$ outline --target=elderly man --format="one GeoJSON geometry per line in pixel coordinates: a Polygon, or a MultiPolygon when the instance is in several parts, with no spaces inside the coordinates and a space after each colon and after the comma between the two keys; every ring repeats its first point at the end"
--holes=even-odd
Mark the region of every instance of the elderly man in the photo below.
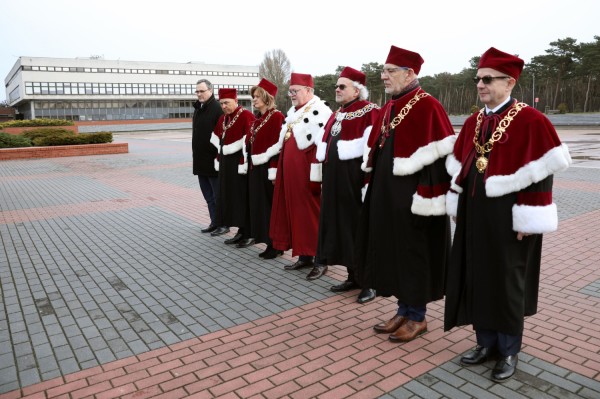
{"type": "Polygon", "coordinates": [[[219,92],[219,102],[225,114],[220,117],[210,141],[218,150],[218,155],[215,161],[215,168],[219,173],[219,204],[221,217],[224,224],[228,226],[237,226],[238,230],[234,237],[225,240],[225,244],[234,245],[240,249],[251,245],[255,242],[250,236],[250,227],[248,203],[248,180],[244,166],[244,160],[243,149],[246,137],[255,118],[251,112],[238,105],[236,89],[222,88],[219,92]]]}
{"type": "Polygon", "coordinates": [[[374,326],[375,332],[389,334],[389,340],[395,342],[408,342],[427,331],[426,305],[443,297],[446,262],[450,247],[449,219],[446,215],[445,196],[450,184],[450,178],[445,168],[445,159],[451,152],[456,138],[447,114],[439,102],[421,88],[417,79],[423,60],[418,53],[392,46],[381,74],[386,93],[392,97],[383,108],[371,132],[363,166],[371,174],[358,231],[357,248],[357,269],[359,280],[363,287],[372,287],[382,296],[395,296],[398,302],[398,310],[391,319],[374,326]]]}
{"type": "Polygon", "coordinates": [[[542,243],[542,234],[556,230],[558,222],[556,205],[552,201],[552,186],[553,174],[567,168],[571,161],[567,146],[561,143],[554,128],[547,118],[538,111],[514,99],[511,94],[524,65],[524,60],[491,47],[481,56],[475,80],[480,100],[486,106],[466,120],[447,165],[453,177],[452,191],[447,196],[449,214],[456,217],[456,229],[449,267],[446,295],[445,330],[461,325],[472,324],[476,333],[477,347],[471,352],[460,359],[464,366],[480,364],[489,359],[495,351],[500,355],[491,374],[493,381],[502,382],[514,375],[521,346],[525,316],[536,314],[542,243]]]}
{"type": "MultiPolygon", "coordinates": [[[[308,274],[307,279],[316,279],[326,272],[327,266],[337,264],[346,266],[348,273],[347,281],[329,288],[335,292],[345,292],[359,287],[354,275],[354,240],[362,203],[362,189],[365,179],[364,172],[360,169],[365,145],[379,112],[379,107],[367,101],[366,74],[347,66],[341,72],[335,87],[336,102],[341,106],[328,120],[322,140],[318,145],[316,157],[318,163],[313,163],[311,173],[311,181],[322,182],[321,212],[320,216],[317,261],[312,271],[308,274]]],[[[375,299],[375,291],[367,287],[360,291],[357,301],[362,304],[375,299]]]]}
{"type": "Polygon", "coordinates": [[[291,265],[284,266],[287,271],[313,266],[317,247],[320,200],[320,183],[310,182],[311,163],[315,156],[317,143],[321,140],[324,126],[332,112],[329,108],[319,97],[314,95],[314,85],[312,76],[307,74],[291,73],[289,93],[293,105],[288,112],[281,130],[279,141],[270,152],[281,151],[276,172],[269,177],[275,177],[275,184],[270,227],[270,235],[274,249],[285,251],[292,248],[292,256],[299,256],[298,261],[291,265]]]}
{"type": "Polygon", "coordinates": [[[210,225],[202,230],[202,233],[215,233],[214,235],[224,234],[230,230],[226,227],[222,227],[218,218],[217,207],[219,187],[218,184],[218,176],[214,166],[214,161],[217,151],[210,143],[210,139],[219,117],[224,113],[215,98],[213,92],[213,86],[211,82],[205,79],[202,79],[197,82],[195,92],[198,99],[194,104],[192,140],[193,170],[193,174],[198,176],[199,183],[201,190],[209,211],[210,221],[210,225]]]}

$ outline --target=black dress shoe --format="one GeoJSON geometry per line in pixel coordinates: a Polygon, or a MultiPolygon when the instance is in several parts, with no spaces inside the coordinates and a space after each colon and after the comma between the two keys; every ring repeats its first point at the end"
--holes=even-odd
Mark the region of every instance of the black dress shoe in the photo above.
{"type": "Polygon", "coordinates": [[[254,244],[255,243],[255,239],[251,238],[245,238],[247,239],[242,239],[237,242],[236,247],[237,248],[245,248],[254,244]]]}
{"type": "Polygon", "coordinates": [[[363,288],[365,289],[362,289],[357,298],[357,302],[360,304],[363,304],[371,301],[375,299],[376,297],[376,291],[373,289],[367,288],[363,288]]]}
{"type": "Polygon", "coordinates": [[[218,227],[213,225],[209,225],[209,226],[201,230],[202,233],[211,233],[217,229],[218,227]]]}
{"type": "Polygon", "coordinates": [[[330,287],[330,291],[335,292],[344,292],[352,290],[356,288],[358,288],[358,284],[356,282],[347,280],[337,285],[336,285],[330,287]]]}
{"type": "Polygon", "coordinates": [[[307,280],[313,280],[317,279],[321,277],[326,273],[328,269],[327,265],[318,264],[314,264],[313,268],[306,277],[307,280]]]}
{"type": "Polygon", "coordinates": [[[518,361],[518,355],[502,356],[497,362],[492,372],[492,380],[496,382],[503,382],[509,379],[514,375],[518,361]]]}
{"type": "Polygon", "coordinates": [[[464,366],[468,366],[477,365],[481,364],[488,360],[492,354],[492,348],[488,348],[478,345],[477,345],[475,349],[460,359],[460,363],[464,366]]]}
{"type": "Polygon", "coordinates": [[[268,247],[265,251],[259,254],[259,258],[260,257],[264,259],[273,259],[283,254],[283,251],[274,249],[273,247],[268,247]]]}
{"type": "Polygon", "coordinates": [[[224,242],[225,244],[230,245],[235,244],[241,241],[243,236],[239,233],[237,233],[234,237],[227,239],[224,242]]]}
{"type": "Polygon", "coordinates": [[[212,232],[211,231],[211,236],[217,236],[228,233],[230,231],[228,227],[218,227],[217,229],[212,232]]]}
{"type": "Polygon", "coordinates": [[[293,264],[284,266],[284,269],[287,270],[297,270],[306,267],[310,267],[314,265],[314,262],[310,261],[311,262],[300,260],[299,260],[293,264]]]}

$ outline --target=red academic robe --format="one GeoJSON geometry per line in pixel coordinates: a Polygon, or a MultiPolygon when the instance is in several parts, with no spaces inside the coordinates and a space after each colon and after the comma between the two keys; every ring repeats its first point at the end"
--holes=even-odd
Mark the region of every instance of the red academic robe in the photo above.
{"type": "Polygon", "coordinates": [[[302,255],[315,256],[317,247],[320,204],[320,184],[310,182],[311,161],[315,158],[316,148],[315,143],[321,140],[324,126],[331,114],[329,107],[315,95],[308,103],[298,109],[292,107],[288,112],[286,122],[282,127],[279,141],[272,150],[281,149],[276,175],[270,229],[270,233],[274,248],[280,250],[287,250],[292,248],[292,256],[302,255]],[[286,140],[289,125],[293,130],[286,140]]]}

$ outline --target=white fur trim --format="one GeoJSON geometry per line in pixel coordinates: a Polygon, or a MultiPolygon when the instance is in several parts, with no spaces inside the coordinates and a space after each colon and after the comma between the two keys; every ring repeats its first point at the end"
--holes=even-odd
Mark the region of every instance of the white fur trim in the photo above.
{"type": "Polygon", "coordinates": [[[445,163],[447,172],[450,176],[454,176],[460,172],[462,168],[462,164],[457,160],[453,153],[452,153],[447,156],[445,163]]]}
{"type": "Polygon", "coordinates": [[[367,167],[369,156],[371,149],[368,144],[368,135],[367,138],[364,142],[363,155],[363,161],[361,165],[361,169],[365,172],[368,173],[372,171],[372,167],[367,167]]]}
{"type": "Polygon", "coordinates": [[[223,155],[228,155],[233,154],[243,149],[245,141],[245,137],[243,137],[238,140],[230,144],[224,145],[223,144],[222,152],[223,150],[223,155]]]}
{"type": "Polygon", "coordinates": [[[557,207],[553,202],[552,204],[545,206],[513,205],[512,211],[513,217],[513,231],[532,234],[541,234],[556,231],[558,227],[557,207]]]}
{"type": "Polygon", "coordinates": [[[456,158],[453,153],[452,153],[447,156],[445,164],[446,165],[446,169],[449,175],[452,176],[451,183],[451,188],[458,193],[462,193],[463,190],[461,186],[456,185],[456,181],[462,169],[462,165],[456,158]]]}
{"type": "Polygon", "coordinates": [[[322,141],[317,143],[317,147],[316,158],[319,162],[323,162],[325,160],[327,147],[327,143],[322,141]]]}
{"type": "Polygon", "coordinates": [[[567,145],[563,144],[550,150],[537,160],[530,162],[519,169],[513,175],[491,176],[485,181],[486,193],[488,197],[498,197],[510,193],[517,192],[529,186],[533,183],[536,183],[555,173],[566,169],[572,162],[567,145]]]}
{"type": "Polygon", "coordinates": [[[456,217],[457,215],[458,202],[459,194],[456,194],[458,193],[452,191],[448,191],[446,195],[446,213],[450,216],[456,217]]]}
{"type": "Polygon", "coordinates": [[[248,168],[248,164],[246,163],[242,164],[239,164],[238,167],[238,174],[242,174],[243,175],[247,174],[248,168]]]}
{"type": "Polygon", "coordinates": [[[217,148],[217,151],[219,154],[220,150],[220,140],[218,136],[213,132],[212,134],[211,132],[210,143],[217,148]]]}
{"type": "Polygon", "coordinates": [[[269,180],[274,181],[276,178],[277,172],[277,168],[268,168],[268,178],[269,180]]]}
{"type": "Polygon", "coordinates": [[[219,169],[219,160],[215,158],[214,163],[214,167],[216,172],[217,171],[218,173],[219,169]]]}
{"type": "Polygon", "coordinates": [[[413,200],[411,208],[411,212],[414,214],[424,216],[433,216],[446,215],[446,195],[443,194],[439,196],[431,198],[425,198],[416,193],[413,196],[413,200]]]}
{"type": "Polygon", "coordinates": [[[359,91],[359,99],[362,100],[367,100],[369,95],[368,89],[363,85],[356,81],[352,81],[353,86],[357,88],[359,91]]]}
{"type": "Polygon", "coordinates": [[[311,164],[310,177],[310,181],[313,182],[322,182],[322,164],[320,163],[313,163],[311,164]]]}
{"type": "Polygon", "coordinates": [[[282,146],[283,138],[287,130],[287,125],[294,122],[299,118],[303,118],[293,127],[293,133],[299,150],[306,149],[315,143],[321,142],[324,130],[324,126],[332,113],[331,109],[327,106],[324,103],[316,94],[310,101],[298,110],[293,107],[291,107],[286,118],[286,122],[282,127],[279,142],[282,146]],[[304,111],[309,104],[311,108],[305,115],[304,111]],[[304,119],[308,119],[308,123],[304,122],[304,119]],[[316,110],[317,114],[313,114],[316,110]]]}
{"type": "Polygon", "coordinates": [[[364,143],[365,137],[355,139],[351,140],[339,140],[337,143],[339,158],[341,160],[348,160],[358,158],[362,156],[363,154],[364,143]]]}
{"type": "Polygon", "coordinates": [[[444,139],[430,143],[423,147],[418,148],[409,158],[394,158],[393,167],[393,174],[399,176],[411,175],[420,170],[424,167],[433,163],[440,158],[444,157],[451,153],[452,153],[457,136],[456,135],[452,135],[444,138],[444,139]]]}
{"type": "Polygon", "coordinates": [[[369,184],[365,184],[361,189],[361,193],[362,201],[364,204],[365,199],[369,184]]]}
{"type": "Polygon", "coordinates": [[[251,155],[253,165],[260,165],[264,164],[269,161],[272,157],[278,155],[281,149],[281,148],[278,144],[280,143],[275,143],[275,144],[268,148],[264,153],[251,155]]]}

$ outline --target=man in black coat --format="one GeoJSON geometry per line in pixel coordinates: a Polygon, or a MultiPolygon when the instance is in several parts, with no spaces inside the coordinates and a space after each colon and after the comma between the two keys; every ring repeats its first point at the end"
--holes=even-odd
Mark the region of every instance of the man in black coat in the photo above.
{"type": "Polygon", "coordinates": [[[192,143],[193,161],[193,174],[198,176],[199,184],[208,208],[211,221],[209,226],[201,230],[204,233],[210,233],[215,236],[229,232],[228,227],[220,226],[220,219],[218,215],[217,200],[219,189],[218,173],[215,169],[214,160],[216,156],[217,150],[210,142],[211,135],[219,118],[224,113],[214,96],[212,83],[206,79],[202,79],[197,82],[195,93],[199,99],[194,104],[192,143]]]}

